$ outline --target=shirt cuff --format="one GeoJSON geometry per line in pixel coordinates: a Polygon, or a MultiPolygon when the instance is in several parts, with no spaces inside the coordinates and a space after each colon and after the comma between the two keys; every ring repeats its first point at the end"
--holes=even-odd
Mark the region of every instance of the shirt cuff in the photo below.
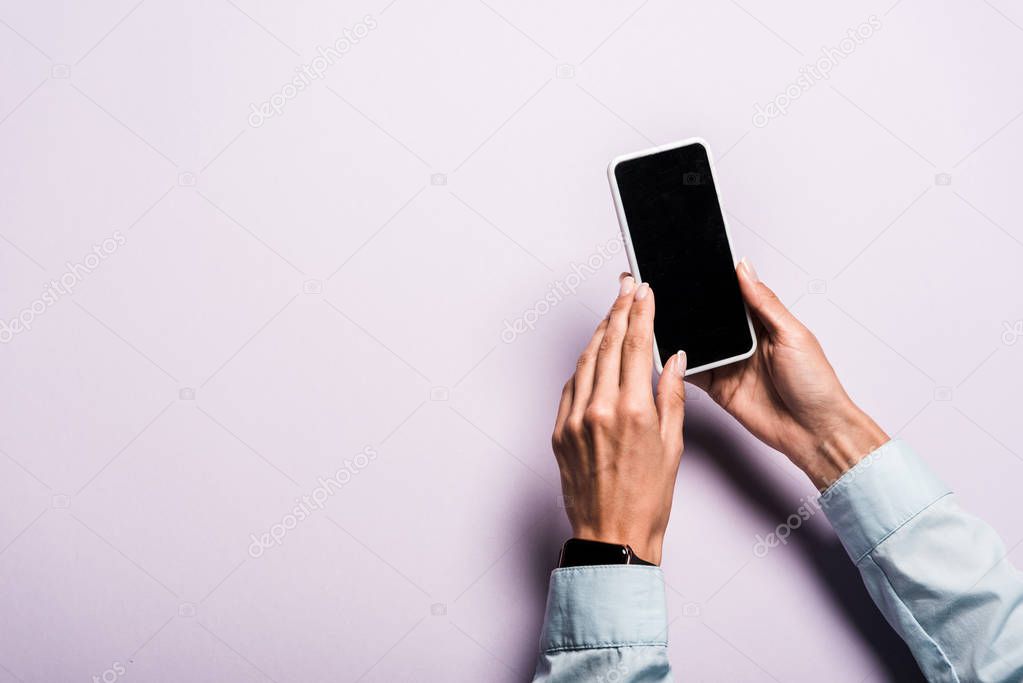
{"type": "Polygon", "coordinates": [[[667,646],[667,617],[663,573],[659,567],[628,565],[593,566],[560,568],[552,572],[540,645],[543,652],[582,649],[638,646],[667,646]]]}
{"type": "Polygon", "coordinates": [[[858,562],[903,525],[939,499],[952,492],[905,443],[899,440],[891,440],[865,457],[821,494],[819,503],[851,558],[858,562]]]}

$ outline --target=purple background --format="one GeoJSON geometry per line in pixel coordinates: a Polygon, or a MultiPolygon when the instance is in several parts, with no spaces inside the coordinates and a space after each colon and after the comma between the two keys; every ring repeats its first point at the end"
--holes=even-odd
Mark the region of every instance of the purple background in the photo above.
{"type": "MultiPolygon", "coordinates": [[[[550,564],[567,532],[549,436],[560,386],[612,295],[625,260],[619,251],[510,343],[501,334],[618,234],[604,172],[614,155],[697,134],[710,141],[736,247],[819,336],[851,393],[889,432],[907,438],[976,512],[991,521],[1023,563],[1019,408],[1023,265],[1019,162],[1023,139],[1023,10],[1006,0],[821,4],[467,0],[368,2],[209,0],[78,3],[0,1],[0,319],[10,322],[41,297],[44,286],[116,232],[126,241],[0,349],[0,682],[87,680],[297,681],[522,680],[531,672],[550,564]],[[375,28],[259,128],[249,125],[250,105],[265,101],[367,14],[375,28]],[[753,125],[755,106],[773,99],[873,13],[882,26],[764,127],[753,125]],[[378,454],[276,545],[253,559],[249,544],[367,446],[378,454]]],[[[761,559],[753,545],[796,510],[813,489],[781,456],[759,445],[693,389],[683,458],[664,562],[669,589],[672,657],[679,680],[880,682],[908,676],[908,655],[883,623],[820,514],[761,559]]]]}

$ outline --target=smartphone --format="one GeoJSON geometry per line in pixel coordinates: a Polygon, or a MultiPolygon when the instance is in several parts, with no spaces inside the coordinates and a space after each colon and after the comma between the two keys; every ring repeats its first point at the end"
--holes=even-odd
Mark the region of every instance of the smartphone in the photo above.
{"type": "Polygon", "coordinates": [[[708,146],[702,139],[694,138],[617,157],[608,166],[608,176],[631,271],[638,282],[648,282],[656,296],[654,355],[659,372],[676,351],[685,350],[688,359],[686,376],[749,358],[756,349],[756,335],[740,290],[729,236],[714,180],[708,146]]]}

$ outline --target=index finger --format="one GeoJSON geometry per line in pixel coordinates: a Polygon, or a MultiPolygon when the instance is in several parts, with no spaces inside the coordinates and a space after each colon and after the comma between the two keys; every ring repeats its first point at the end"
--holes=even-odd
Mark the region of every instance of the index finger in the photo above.
{"type": "Polygon", "coordinates": [[[655,309],[654,295],[648,283],[643,283],[637,290],[629,313],[628,326],[622,346],[621,382],[623,390],[627,393],[635,392],[650,395],[652,391],[653,349],[654,334],[653,325],[655,309]]]}
{"type": "Polygon", "coordinates": [[[606,328],[598,349],[594,380],[593,397],[599,397],[612,404],[621,390],[621,374],[622,346],[627,330],[629,313],[636,290],[634,279],[630,276],[622,279],[619,293],[608,316],[606,328]]]}

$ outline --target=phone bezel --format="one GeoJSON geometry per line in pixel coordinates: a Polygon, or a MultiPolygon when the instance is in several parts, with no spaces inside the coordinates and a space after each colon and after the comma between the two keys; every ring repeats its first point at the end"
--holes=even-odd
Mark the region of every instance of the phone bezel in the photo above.
{"type": "MultiPolygon", "coordinates": [[[[724,206],[709,145],[702,137],[692,137],[686,139],[618,156],[611,160],[607,169],[607,173],[621,233],[631,271],[638,284],[643,281],[638,265],[615,173],[617,166],[623,162],[695,144],[701,145],[706,153],[711,174],[715,181],[715,189],[720,208],[724,206]]],[[[748,308],[743,301],[744,310],[752,341],[751,349],[741,354],[695,367],[687,368],[685,377],[747,359],[756,351],[758,341],[748,308]]],[[[723,207],[722,220],[724,226],[726,241],[734,266],[738,265],[732,245],[731,234],[723,207]]],[[[654,342],[654,360],[658,373],[664,372],[656,338],[654,342]]]]}

